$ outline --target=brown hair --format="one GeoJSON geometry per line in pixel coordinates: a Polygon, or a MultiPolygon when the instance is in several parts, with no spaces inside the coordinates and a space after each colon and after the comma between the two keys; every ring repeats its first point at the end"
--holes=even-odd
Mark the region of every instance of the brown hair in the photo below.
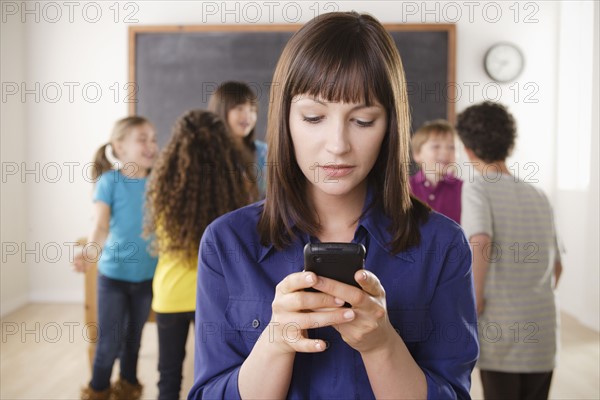
{"type": "Polygon", "coordinates": [[[96,151],[93,162],[91,177],[94,182],[104,173],[112,169],[111,161],[106,156],[107,147],[110,145],[117,158],[119,158],[118,154],[116,154],[116,143],[124,139],[131,132],[133,128],[147,124],[152,125],[146,118],[139,116],[131,116],[118,120],[115,124],[112,131],[109,142],[103,145],[96,151]]]}
{"type": "Polygon", "coordinates": [[[515,119],[502,104],[487,101],[469,107],[458,115],[456,127],[458,131],[458,135],[466,148],[470,149],[479,158],[486,163],[490,163],[498,161],[504,161],[510,154],[514,147],[517,135],[517,129],[515,119]]]}
{"type": "Polygon", "coordinates": [[[152,249],[161,252],[181,251],[186,257],[196,256],[201,237],[207,225],[220,215],[246,205],[249,201],[243,185],[243,178],[236,165],[240,157],[239,151],[228,134],[225,125],[214,113],[202,110],[191,110],[180,117],[175,124],[171,138],[159,157],[148,181],[146,215],[144,232],[147,237],[158,233],[152,249]]]}
{"type": "Polygon", "coordinates": [[[413,135],[411,139],[411,148],[413,155],[419,153],[423,144],[429,140],[431,136],[438,135],[446,135],[448,134],[455,138],[456,132],[453,126],[447,121],[443,119],[437,119],[435,120],[425,122],[413,135]]]}
{"type": "Polygon", "coordinates": [[[411,198],[408,183],[410,115],[404,73],[401,60],[393,40],[377,20],[366,14],[334,12],[322,15],[308,22],[292,37],[285,47],[275,70],[273,81],[279,83],[271,87],[267,132],[268,162],[275,167],[267,176],[267,193],[263,213],[259,222],[259,229],[262,244],[272,243],[277,248],[284,248],[295,237],[293,227],[315,236],[320,228],[317,215],[305,198],[307,182],[297,163],[289,130],[288,119],[292,97],[301,94],[315,95],[332,102],[365,102],[367,106],[377,101],[385,108],[387,115],[387,131],[375,164],[368,177],[374,190],[374,202],[368,207],[380,207],[392,222],[388,228],[392,236],[390,249],[393,254],[420,243],[419,223],[428,216],[429,209],[411,198]]]}

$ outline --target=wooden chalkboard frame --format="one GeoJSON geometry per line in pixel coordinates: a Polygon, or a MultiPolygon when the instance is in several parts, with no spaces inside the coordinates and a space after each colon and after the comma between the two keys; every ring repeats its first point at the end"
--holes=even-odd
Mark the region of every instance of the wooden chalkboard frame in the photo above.
{"type": "MultiPolygon", "coordinates": [[[[211,32],[296,32],[302,25],[298,24],[238,25],[224,25],[176,25],[154,26],[135,26],[129,27],[129,55],[128,59],[129,97],[129,115],[135,115],[137,103],[136,90],[137,85],[136,74],[136,41],[137,35],[155,33],[159,34],[172,33],[211,32]]],[[[446,111],[446,119],[455,124],[456,78],[456,26],[452,24],[384,24],[385,28],[391,32],[397,31],[402,32],[437,32],[442,31],[447,33],[447,48],[446,111]]]]}

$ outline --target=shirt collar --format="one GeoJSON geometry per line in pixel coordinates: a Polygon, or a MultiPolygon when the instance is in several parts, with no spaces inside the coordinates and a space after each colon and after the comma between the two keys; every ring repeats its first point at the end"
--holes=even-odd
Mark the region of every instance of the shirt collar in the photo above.
{"type": "MultiPolygon", "coordinates": [[[[375,204],[375,192],[371,185],[369,186],[362,215],[359,221],[357,229],[362,226],[378,246],[385,252],[390,252],[388,243],[392,241],[392,236],[387,228],[392,224],[390,218],[386,216],[380,206],[375,204]]],[[[409,249],[392,255],[409,262],[414,262],[413,254],[414,249],[409,249]]],[[[258,262],[262,262],[264,259],[274,247],[271,242],[267,246],[261,244],[258,262]]],[[[289,246],[293,246],[295,242],[301,241],[303,245],[311,240],[306,232],[297,232],[296,240],[289,246]]],[[[295,222],[291,227],[295,230],[295,222]]]]}
{"type": "MultiPolygon", "coordinates": [[[[460,179],[452,174],[448,173],[448,174],[444,175],[437,184],[439,185],[440,183],[453,185],[459,183],[460,179]]],[[[414,182],[418,183],[419,184],[424,184],[426,180],[426,177],[422,170],[418,170],[418,171],[413,177],[414,182]]]]}
{"type": "MultiPolygon", "coordinates": [[[[391,225],[391,219],[384,213],[382,208],[375,204],[375,190],[370,186],[367,193],[367,197],[365,203],[365,208],[363,211],[363,215],[359,221],[359,226],[363,226],[374,241],[382,250],[389,253],[390,249],[388,243],[392,242],[392,236],[388,229],[391,225]]],[[[409,262],[414,262],[414,258],[412,255],[410,250],[394,254],[395,257],[403,259],[409,262]]]]}

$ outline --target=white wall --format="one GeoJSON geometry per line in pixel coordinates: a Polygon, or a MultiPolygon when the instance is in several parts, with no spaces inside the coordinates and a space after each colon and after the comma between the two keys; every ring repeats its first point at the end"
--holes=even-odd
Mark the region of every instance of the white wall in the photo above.
{"type": "MultiPolygon", "coordinates": [[[[26,196],[26,187],[19,178],[10,180],[6,174],[25,160],[26,133],[25,114],[25,105],[18,99],[7,100],[2,99],[0,125],[2,172],[2,187],[0,191],[1,200],[0,204],[2,255],[0,262],[0,280],[1,286],[0,315],[4,315],[23,305],[28,301],[29,284],[27,265],[21,261],[20,252],[21,244],[26,242],[27,217],[26,208],[22,206],[26,196]],[[16,255],[7,256],[12,253],[16,255]]],[[[3,83],[16,82],[22,82],[25,78],[25,27],[21,23],[13,21],[0,25],[0,56],[2,63],[0,79],[3,83]]],[[[8,91],[8,86],[3,86],[2,92],[8,91]]]]}
{"type": "Polygon", "coordinates": [[[587,270],[590,274],[587,283],[588,303],[585,308],[585,313],[582,321],[594,321],[588,324],[598,331],[600,331],[600,258],[600,228],[600,128],[600,4],[595,2],[594,9],[593,77],[592,82],[593,93],[591,105],[592,115],[591,134],[592,140],[590,146],[591,159],[590,172],[590,189],[588,195],[590,200],[589,217],[586,236],[589,244],[587,248],[590,255],[586,260],[587,270]]]}
{"type": "MultiPolygon", "coordinates": [[[[127,105],[122,102],[115,102],[110,87],[115,82],[123,87],[127,76],[127,25],[114,23],[109,7],[114,3],[91,2],[101,6],[102,18],[96,23],[87,22],[82,16],[82,6],[75,9],[72,24],[65,9],[62,21],[51,23],[41,18],[39,23],[26,22],[28,45],[26,50],[28,59],[27,86],[32,89],[39,83],[41,94],[39,104],[31,94],[27,99],[28,132],[27,161],[31,167],[40,162],[40,182],[29,181],[27,203],[29,219],[28,243],[40,243],[40,261],[28,263],[30,271],[30,300],[35,301],[83,301],[83,276],[72,272],[69,264],[71,247],[68,243],[88,234],[90,226],[92,184],[88,182],[85,166],[91,161],[96,148],[108,139],[113,122],[127,114],[127,105]],[[56,259],[56,249],[60,249],[61,257],[56,259]],[[101,94],[96,94],[95,87],[100,88],[101,94]],[[59,97],[56,87],[61,89],[59,97]],[[73,87],[72,96],[68,88],[73,87]]],[[[89,18],[95,18],[94,8],[87,8],[89,18]]]]}
{"type": "MultiPolygon", "coordinates": [[[[82,278],[74,274],[68,266],[67,247],[62,244],[85,234],[89,231],[91,185],[82,177],[83,165],[89,161],[95,149],[107,140],[112,123],[127,113],[123,87],[127,82],[128,42],[126,16],[137,19],[141,25],[223,23],[268,23],[305,22],[316,14],[335,9],[368,11],[385,23],[457,23],[457,82],[463,92],[455,107],[459,112],[473,102],[496,97],[495,89],[501,88],[499,100],[507,104],[519,123],[518,147],[508,164],[519,163],[523,173],[534,171],[522,169],[525,163],[534,162],[538,169],[534,175],[540,187],[553,196],[555,192],[555,156],[557,68],[559,2],[535,2],[535,7],[509,2],[484,3],[453,2],[447,3],[382,1],[364,2],[286,2],[265,4],[261,2],[246,3],[240,2],[174,2],[152,1],[136,3],[136,8],[129,3],[121,3],[116,23],[113,2],[98,2],[103,16],[95,24],[85,20],[96,17],[90,5],[83,14],[84,3],[74,10],[72,23],[65,7],[62,17],[56,24],[48,20],[57,18],[54,10],[40,10],[40,22],[35,22],[30,14],[25,22],[27,74],[16,81],[26,81],[31,88],[37,82],[43,87],[48,84],[46,94],[37,104],[31,95],[27,95],[27,160],[29,164],[55,162],[62,166],[62,178],[55,182],[28,182],[28,196],[20,202],[27,205],[28,230],[26,242],[47,245],[55,242],[62,248],[63,256],[59,262],[52,262],[53,251],[37,263],[30,258],[27,263],[30,273],[29,297],[33,300],[46,301],[82,300],[82,278]],[[498,41],[510,41],[519,46],[525,55],[526,65],[522,75],[511,85],[489,86],[487,93],[483,89],[490,81],[483,69],[483,55],[490,46],[498,41]],[[81,89],[87,83],[95,83],[103,90],[99,101],[94,103],[84,98],[81,89]],[[48,102],[55,96],[51,82],[56,82],[62,89],[62,97],[55,103],[48,102]],[[72,103],[69,98],[66,82],[78,82],[72,103]],[[71,182],[65,162],[80,163],[74,169],[74,178],[71,182]],[[120,89],[118,103],[113,98],[115,81],[120,89]],[[495,6],[501,6],[501,16],[497,17],[495,6]],[[525,102],[527,94],[535,102],[525,102]]],[[[45,171],[54,178],[54,169],[45,171]]],[[[20,15],[8,17],[20,19],[20,15]]]]}
{"type": "MultiPolygon", "coordinates": [[[[595,3],[593,12],[594,24],[593,43],[590,48],[581,50],[593,53],[591,79],[586,76],[581,83],[576,80],[566,80],[561,83],[561,92],[568,92],[579,88],[573,86],[582,85],[584,89],[591,88],[590,98],[582,99],[578,105],[579,113],[583,113],[587,120],[572,124],[582,126],[592,132],[582,132],[578,130],[566,130],[565,135],[575,141],[577,136],[591,137],[591,142],[582,146],[588,153],[581,157],[589,160],[589,165],[582,171],[570,168],[576,161],[565,165],[559,164],[558,168],[566,168],[567,174],[589,174],[589,180],[587,184],[566,188],[568,182],[563,182],[557,188],[555,211],[557,215],[557,222],[566,251],[563,257],[565,268],[563,279],[559,290],[562,307],[588,326],[596,330],[600,330],[600,303],[599,284],[600,280],[599,233],[599,158],[600,148],[599,137],[600,127],[599,118],[600,102],[599,98],[600,86],[599,72],[600,68],[599,54],[600,40],[600,5],[595,3]]],[[[589,10],[581,9],[582,5],[574,3],[563,4],[563,14],[578,12],[585,15],[573,15],[573,26],[564,26],[565,34],[572,34],[572,30],[578,31],[577,23],[581,23],[589,10]]],[[[577,111],[563,116],[568,120],[576,117],[577,111]]],[[[565,101],[574,101],[572,96],[566,95],[559,97],[565,101]]],[[[562,67],[568,71],[574,64],[567,64],[562,67]]],[[[568,153],[564,158],[569,160],[568,153]]],[[[563,53],[569,52],[568,47],[563,53]]]]}

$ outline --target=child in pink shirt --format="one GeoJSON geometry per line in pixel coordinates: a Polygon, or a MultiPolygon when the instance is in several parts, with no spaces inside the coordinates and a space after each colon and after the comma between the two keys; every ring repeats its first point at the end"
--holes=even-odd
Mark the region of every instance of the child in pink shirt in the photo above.
{"type": "Polygon", "coordinates": [[[419,165],[419,171],[410,178],[411,189],[414,195],[431,206],[435,210],[459,223],[461,212],[461,197],[462,181],[454,175],[455,157],[455,147],[454,142],[456,133],[453,127],[445,120],[439,119],[427,122],[415,132],[411,139],[411,146],[414,161],[419,165]]]}

